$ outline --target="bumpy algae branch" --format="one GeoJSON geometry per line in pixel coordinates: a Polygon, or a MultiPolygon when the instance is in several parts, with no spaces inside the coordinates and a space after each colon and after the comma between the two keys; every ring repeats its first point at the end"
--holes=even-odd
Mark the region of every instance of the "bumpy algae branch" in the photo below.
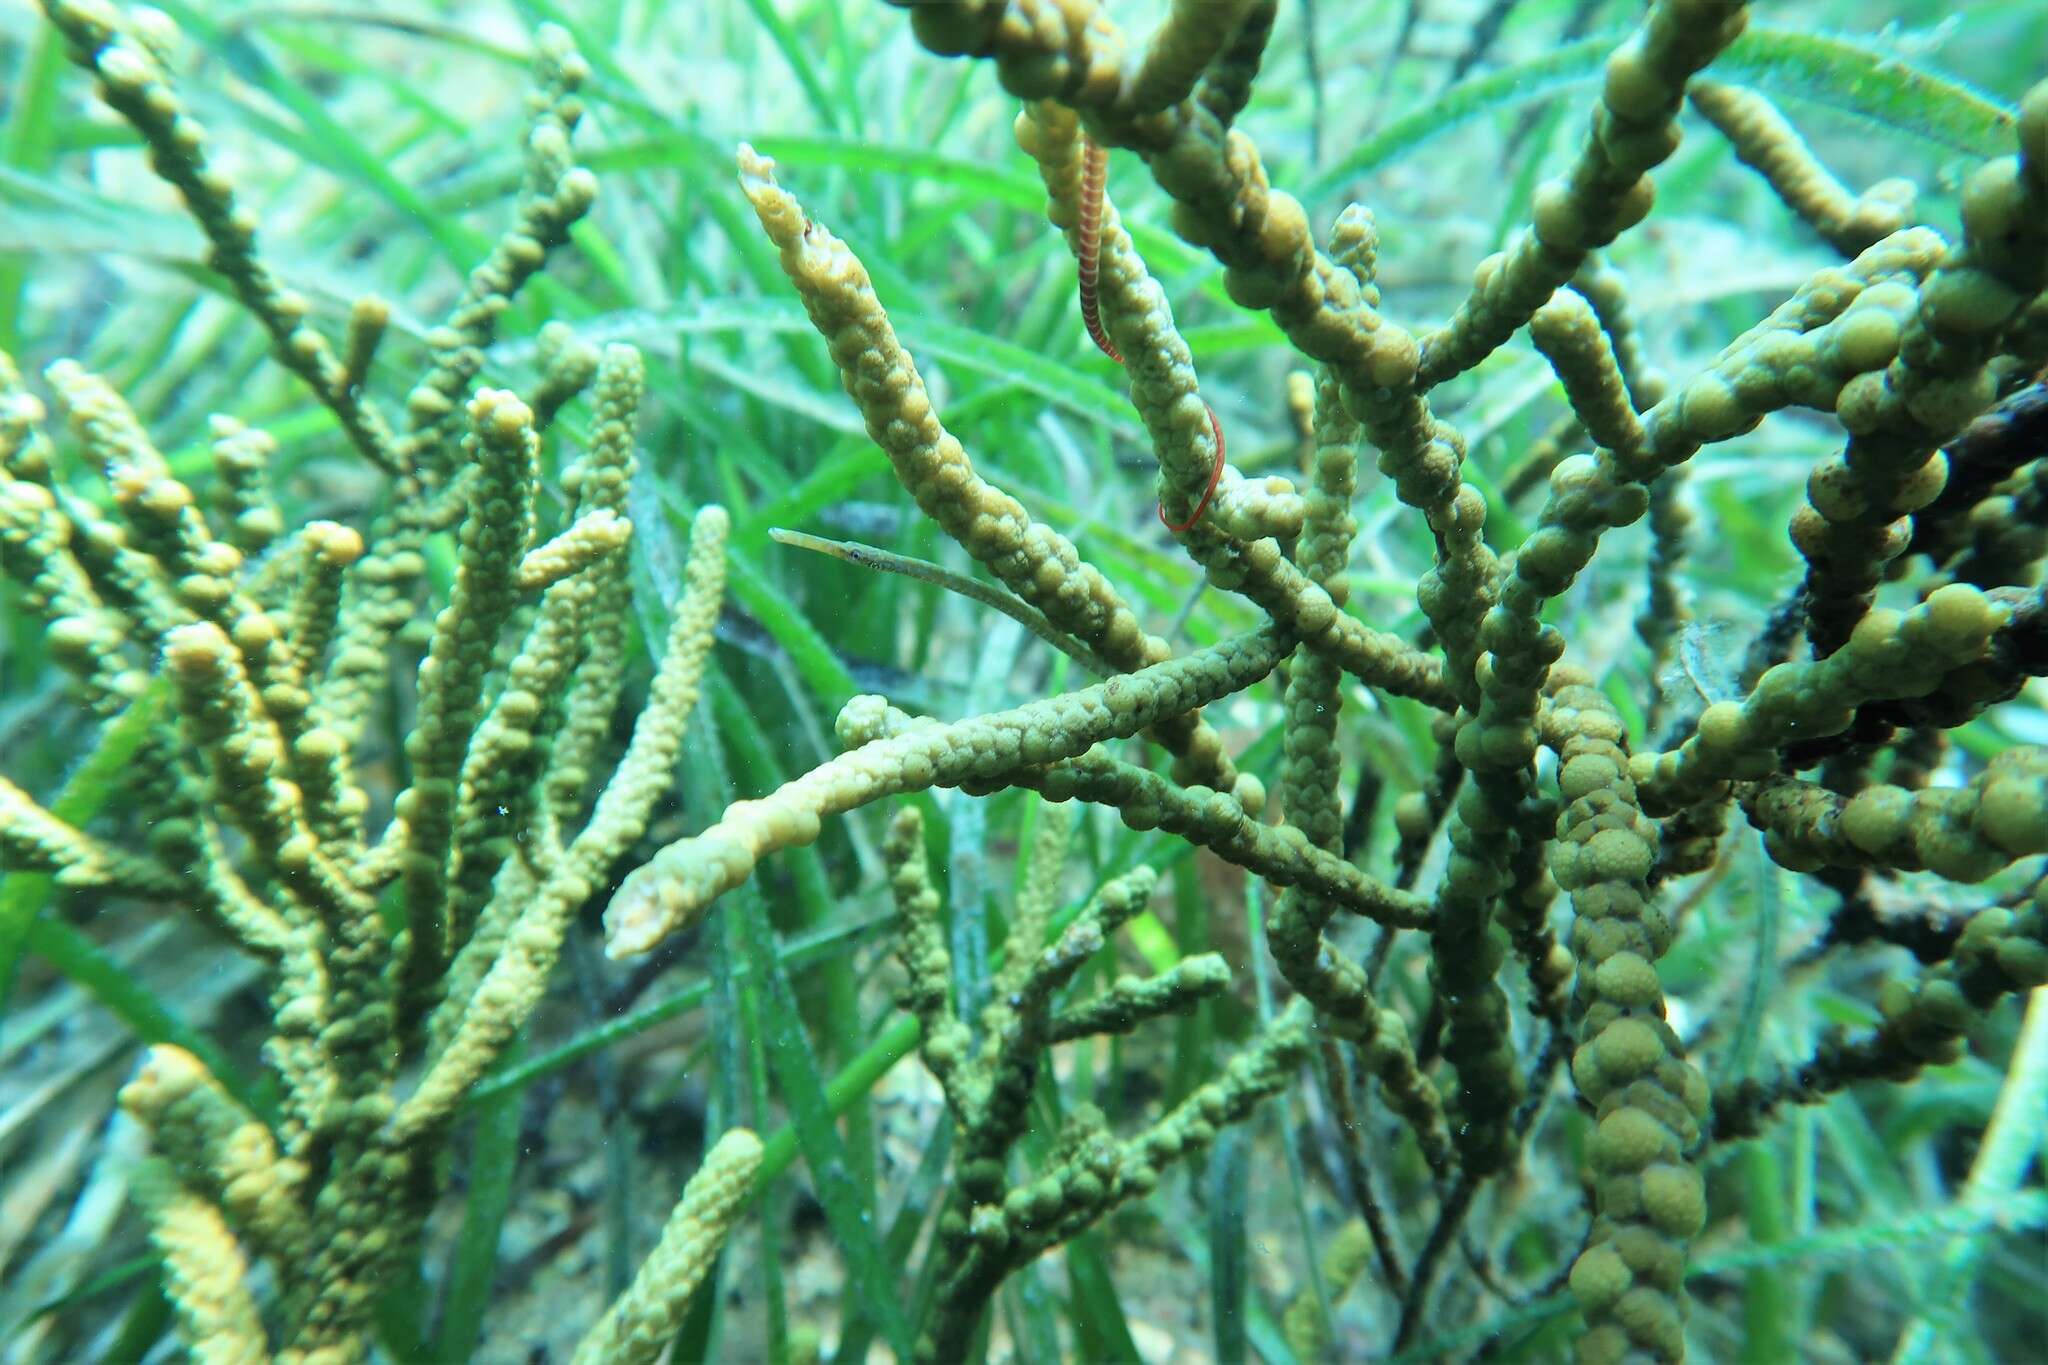
{"type": "MultiPolygon", "coordinates": [[[[743,187],[819,331],[831,347],[845,383],[875,438],[920,508],[1024,600],[1040,610],[1054,624],[1121,669],[1132,670],[1159,663],[1169,654],[1164,641],[1143,631],[1134,612],[1100,572],[1083,561],[1065,535],[1028,517],[1021,505],[977,476],[962,445],[941,424],[910,356],[896,338],[864,268],[845,245],[806,215],[795,199],[775,182],[772,163],[744,146],[739,153],[743,187]]],[[[1193,718],[1169,717],[1160,737],[1181,756],[1181,776],[1228,789],[1236,776],[1216,734],[1193,718]]]]}
{"type": "MultiPolygon", "coordinates": [[[[1137,1138],[1115,1143],[1103,1130],[1100,1114],[1087,1109],[1070,1114],[1051,1160],[1034,1179],[1011,1183],[1009,1151],[1022,1135],[1034,1083],[1050,1046],[1102,1034],[1128,1032],[1146,1020],[1186,1011],[1228,985],[1229,971],[1215,954],[1192,957],[1149,979],[1122,977],[1091,1000],[1055,1009],[1055,997],[1116,930],[1143,909],[1158,880],[1148,867],[1111,881],[1056,935],[1050,936],[1044,886],[1065,846],[1065,833],[1046,835],[1037,851],[997,969],[998,988],[972,1030],[951,1001],[951,966],[941,920],[942,907],[926,861],[922,818],[907,804],[892,819],[885,849],[902,924],[897,950],[908,977],[901,1001],[923,1025],[922,1060],[942,1086],[961,1146],[955,1195],[938,1224],[944,1275],[932,1319],[917,1343],[919,1360],[957,1359],[991,1294],[1004,1278],[1049,1247],[1080,1233],[1121,1202],[1153,1189],[1164,1163],[1206,1147],[1220,1125],[1241,1119],[1262,1098],[1284,1084],[1286,1069],[1307,1048],[1299,1017],[1277,1021],[1213,1081],[1137,1138]]],[[[1047,806],[1042,829],[1065,830],[1065,816],[1047,806]]]]}
{"type": "Polygon", "coordinates": [[[1581,672],[1559,670],[1543,722],[1545,742],[1557,752],[1559,793],[1566,801],[1551,871],[1574,905],[1572,945],[1579,967],[1575,996],[1581,1023],[1572,1076],[1598,1121],[1590,1142],[1596,1216],[1590,1243],[1573,1264],[1569,1281],[1593,1328],[1577,1348],[1583,1361],[1682,1357],[1684,1243],[1700,1231],[1706,1212],[1704,1182],[1691,1162],[1707,1112],[1708,1087],[1664,1017],[1664,998],[1656,967],[1673,936],[1669,919],[1651,901],[1645,880],[1655,861],[1657,831],[1637,804],[1622,725],[1611,704],[1581,672]]]}
{"type": "Polygon", "coordinates": [[[1689,90],[1689,102],[1727,139],[1741,160],[1761,174],[1790,209],[1845,255],[1852,256],[1912,221],[1916,191],[1911,182],[1895,178],[1878,181],[1860,194],[1852,194],[1817,159],[1795,129],[1767,99],[1753,91],[1711,82],[1696,82],[1689,90]]]}
{"type": "Polygon", "coordinates": [[[691,1296],[713,1266],[717,1252],[736,1219],[764,1152],[759,1138],[744,1128],[726,1132],[707,1154],[698,1172],[690,1178],[654,1249],[626,1291],[579,1345],[574,1359],[577,1365],[652,1365],[675,1339],[691,1296]]]}
{"type": "Polygon", "coordinates": [[[2032,90],[2021,106],[2017,154],[1992,161],[1974,171],[1962,189],[1963,240],[1948,246],[1904,317],[1896,356],[1881,370],[1872,370],[1846,385],[1836,407],[1850,436],[1841,455],[1818,468],[1809,484],[1809,505],[1793,523],[1793,539],[1810,564],[1806,587],[1811,632],[1821,655],[1841,647],[1868,610],[1886,566],[1910,543],[1910,514],[1931,503],[1941,490],[1947,467],[1939,448],[1992,403],[2007,333],[2048,286],[2048,83],[2032,90]]]}
{"type": "MultiPolygon", "coordinates": [[[[1200,845],[1282,887],[1299,886],[1341,908],[1391,926],[1413,928],[1427,923],[1428,905],[1422,898],[1368,876],[1340,857],[1307,843],[1292,826],[1265,826],[1249,815],[1234,797],[1202,788],[1181,788],[1160,775],[1093,748],[1073,759],[1005,772],[985,781],[962,782],[963,790],[979,794],[1013,785],[1034,789],[1053,801],[1079,800],[1107,806],[1133,830],[1162,829],[1200,845]]],[[[911,717],[877,696],[852,698],[836,720],[840,740],[851,747],[940,726],[937,722],[911,717]]]]}
{"type": "MultiPolygon", "coordinates": [[[[330,342],[306,321],[308,300],[283,286],[258,253],[256,217],[238,201],[231,181],[211,162],[205,128],[188,113],[149,43],[128,40],[124,13],[104,0],[45,0],[44,11],[69,42],[75,60],[97,76],[103,97],[140,135],[149,149],[151,167],[177,190],[211,245],[209,263],[230,282],[241,304],[269,333],[275,358],[302,379],[320,402],[332,410],[360,455],[381,468],[395,472],[401,462],[394,435],[376,410],[360,402],[353,366],[338,358],[330,342]]],[[[367,366],[371,346],[366,336],[349,348],[352,362],[367,366]]]]}
{"type": "Polygon", "coordinates": [[[1950,880],[1967,883],[1985,880],[2021,858],[2048,851],[2048,754],[2026,745],[1997,755],[1963,788],[1872,784],[1846,797],[1817,784],[1781,777],[1768,778],[1741,793],[1746,815],[1765,835],[1767,848],[1780,864],[1802,872],[1822,867],[1881,866],[1904,871],[1931,870],[1950,880]]]}
{"type": "Polygon", "coordinates": [[[2007,611],[1974,588],[1956,583],[1942,588],[1908,612],[1878,611],[1866,615],[1844,647],[1822,661],[1780,663],[1765,673],[1745,701],[1717,701],[1701,714],[1696,733],[1674,752],[1636,755],[1632,760],[1636,783],[1645,790],[1645,808],[1661,813],[1711,797],[1729,779],[1766,777],[1778,768],[1778,749],[1789,741],[1837,734],[1853,720],[1857,705],[1870,701],[1920,697],[1938,690],[1948,676],[1980,661],[2007,611]]]}
{"type": "MultiPolygon", "coordinates": [[[[1274,909],[1268,937],[1281,970],[1331,1025],[1353,1039],[1384,1086],[1389,1103],[1414,1127],[1429,1166],[1440,1173],[1450,1166],[1450,1148],[1440,1095],[1416,1062],[1402,1017],[1376,1002],[1362,967],[1331,949],[1324,937],[1339,902],[1297,885],[1284,891],[1274,909]]],[[[1289,712],[1281,800],[1288,819],[1312,846],[1326,853],[1340,853],[1343,819],[1335,725],[1343,697],[1335,663],[1305,643],[1295,652],[1284,701],[1289,712]]],[[[1349,508],[1356,487],[1358,426],[1342,409],[1335,382],[1326,377],[1318,387],[1312,418],[1311,490],[1304,533],[1296,549],[1297,564],[1341,606],[1348,592],[1342,576],[1356,525],[1349,508]]]]}
{"type": "MultiPolygon", "coordinates": [[[[1881,1021],[1875,1029],[1854,1038],[1832,1030],[1810,1057],[1765,1079],[1751,1078],[1716,1088],[1713,1100],[1714,1137],[1731,1141],[1755,1135],[1783,1104],[1817,1104],[1850,1085],[1873,1080],[1911,1081],[1926,1067],[1954,1062],[1962,1056],[1970,1029],[2005,997],[2048,985],[2048,878],[2038,878],[2013,906],[1993,906],[1972,914],[1952,947],[1952,957],[1914,978],[1894,977],[1886,982],[1877,1000],[1881,1021]]],[[[2039,807],[2028,814],[2039,825],[2039,807]]]]}
{"type": "MultiPolygon", "coordinates": [[[[1150,436],[1161,470],[1161,514],[1217,586],[1241,593],[1343,667],[1383,690],[1445,706],[1450,703],[1436,662],[1344,612],[1326,584],[1298,571],[1281,551],[1281,539],[1297,516],[1290,487],[1254,496],[1247,483],[1226,468],[1216,511],[1206,521],[1193,514],[1206,500],[1218,451],[1214,411],[1202,400],[1189,349],[1175,328],[1170,304],[1141,261],[1113,206],[1104,201],[1091,228],[1103,319],[1130,376],[1132,401],[1150,436]],[[1285,514],[1273,504],[1285,500],[1285,514]]],[[[1042,103],[1028,108],[1015,123],[1020,146],[1037,161],[1048,191],[1049,214],[1081,255],[1082,214],[1078,205],[1082,140],[1074,113],[1042,103]]]]}
{"type": "Polygon", "coordinates": [[[1180,659],[1169,660],[1075,693],[943,727],[920,728],[855,749],[758,801],[735,803],[712,829],[667,847],[623,883],[606,912],[607,951],[616,957],[640,953],[693,922],[708,902],[743,882],[766,853],[816,840],[822,819],[886,797],[925,789],[1002,779],[1012,772],[1076,757],[1101,740],[1134,735],[1247,687],[1271,671],[1282,653],[1273,632],[1257,632],[1180,659]]]}

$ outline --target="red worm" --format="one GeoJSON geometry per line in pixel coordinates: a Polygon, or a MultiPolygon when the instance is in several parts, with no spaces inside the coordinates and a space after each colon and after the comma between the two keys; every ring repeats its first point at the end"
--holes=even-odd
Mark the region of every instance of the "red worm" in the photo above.
{"type": "Polygon", "coordinates": [[[1161,521],[1172,533],[1181,534],[1191,530],[1200,520],[1210,503],[1218,487],[1225,462],[1225,445],[1219,422],[1213,408],[1205,403],[1205,410],[1209,418],[1216,449],[1214,464],[1204,492],[1185,522],[1177,524],[1167,519],[1163,504],[1159,504],[1158,512],[1161,521]]]}
{"type": "Polygon", "coordinates": [[[1076,230],[1080,308],[1088,335],[1105,355],[1121,365],[1123,359],[1106,332],[1100,317],[1097,288],[1100,245],[1100,223],[1107,173],[1107,151],[1091,140],[1084,139],[1076,230]]]}
{"type": "MultiPolygon", "coordinates": [[[[1098,297],[1101,212],[1104,200],[1107,170],[1107,151],[1090,139],[1084,139],[1076,227],[1076,243],[1080,308],[1088,335],[1104,354],[1121,365],[1124,361],[1101,322],[1098,297]]],[[[1157,509],[1161,522],[1174,534],[1186,533],[1199,522],[1217,490],[1225,463],[1225,442],[1215,411],[1205,403],[1216,449],[1213,467],[1204,491],[1186,522],[1175,523],[1168,519],[1162,502],[1157,509]]]]}

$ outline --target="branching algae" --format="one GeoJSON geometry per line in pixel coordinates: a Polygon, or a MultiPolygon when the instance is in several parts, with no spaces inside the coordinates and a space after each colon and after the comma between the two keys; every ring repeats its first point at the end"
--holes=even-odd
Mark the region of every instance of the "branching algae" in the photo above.
{"type": "MultiPolygon", "coordinates": [[[[158,1156],[136,1182],[186,1338],[196,1358],[229,1363],[273,1358],[247,1264],[268,1260],[282,1291],[271,1311],[279,1361],[344,1362],[365,1357],[375,1299],[420,1236],[458,1101],[503,1052],[538,1002],[572,916],[646,825],[670,778],[723,596],[725,513],[707,508],[694,524],[686,591],[625,755],[607,775],[598,767],[622,685],[623,507],[643,378],[636,351],[563,348],[536,403],[474,383],[500,313],[594,200],[595,182],[570,154],[586,66],[559,30],[542,31],[521,212],[430,341],[434,362],[407,397],[405,427],[388,427],[363,391],[387,309],[373,299],[357,306],[339,354],[261,260],[256,231],[139,29],[107,6],[82,0],[47,7],[78,61],[147,143],[155,169],[180,190],[212,246],[210,261],[367,460],[393,475],[399,495],[367,535],[328,521],[287,529],[264,487],[267,437],[223,421],[213,448],[226,496],[209,519],[117,393],[69,361],[45,373],[80,454],[105,477],[116,520],[59,482],[42,410],[11,362],[1,363],[0,550],[87,703],[109,717],[145,703],[153,671],[167,682],[177,716],[144,742],[133,800],[150,815],[147,850],[122,849],[74,828],[7,785],[0,842],[7,866],[171,902],[211,921],[267,966],[275,1029],[264,1051],[280,1085],[274,1116],[243,1109],[187,1050],[155,1047],[120,1100],[151,1132],[158,1156]],[[384,830],[373,833],[352,744],[383,689],[395,633],[414,618],[426,537],[452,526],[458,545],[454,585],[433,620],[407,752],[411,775],[384,830]],[[559,535],[536,543],[536,449],[553,410],[586,384],[594,389],[597,425],[566,479],[573,509],[559,535]]],[[[751,1132],[735,1129],[713,1148],[636,1281],[588,1337],[588,1360],[654,1360],[747,1190],[763,1149],[751,1132]]]]}
{"type": "MultiPolygon", "coordinates": [[[[1870,874],[1919,870],[1978,883],[2048,849],[2048,755],[2015,747],[1951,786],[1932,785],[1943,738],[2048,669],[2040,435],[2048,305],[2048,82],[2006,124],[2013,150],[1969,174],[1958,239],[1916,223],[1911,185],[1842,186],[1762,94],[1699,77],[1745,30],[1735,0],[1656,0],[1609,59],[1579,153],[1442,326],[1411,332],[1383,309],[1373,215],[1353,205],[1320,234],[1238,127],[1276,17],[1272,0],[1176,1],[1140,49],[1088,0],[960,0],[903,8],[930,53],[989,62],[1022,107],[1014,131],[1073,254],[1087,331],[1123,368],[1158,470],[1159,521],[1215,587],[1255,604],[1265,625],[1179,657],[1071,540],[982,476],[943,419],[861,262],[750,147],[739,149],[739,183],[874,441],[919,509],[1016,597],[1009,610],[1099,677],[1074,691],[947,723],[859,696],[838,717],[843,754],[656,853],[622,882],[603,913],[610,954],[639,955],[688,928],[775,853],[817,841],[827,818],[936,787],[1037,790],[1047,805],[984,1007],[959,1003],[918,809],[898,807],[885,846],[910,1011],[958,1143],[918,1358],[963,1359],[1003,1279],[1140,1195],[1343,1039],[1422,1158],[1440,1210],[1429,1244],[1405,1260],[1374,1210],[1332,1250],[1331,1289],[1376,1270],[1405,1301],[1404,1340],[1477,1192],[1517,1167],[1537,1100],[1564,1066],[1587,1113],[1591,1232],[1563,1276],[1583,1313],[1582,1361],[1681,1359],[1688,1246],[1708,1217],[1702,1153],[1861,1079],[1905,1080],[1960,1051],[1966,1028],[2008,996],[2048,983],[2048,878],[1917,949],[1925,970],[1884,985],[1877,1029],[1829,1037],[1805,1066],[1715,1085],[1670,1025],[1659,967],[1676,931],[1666,884],[1716,865],[1739,818],[1782,867],[1852,891],[1870,874]],[[1018,1143],[1050,1048],[1186,1010],[1231,984],[1214,954],[1074,999],[1075,974],[1152,896],[1152,868],[1116,876],[1064,925],[1052,916],[1076,801],[1179,837],[1277,887],[1265,940],[1293,996],[1217,1074],[1131,1137],[1082,1106],[1027,1171],[1018,1143]],[[1669,659],[1684,627],[1688,462],[1789,408],[1834,415],[1847,437],[1812,473],[1790,531],[1806,570],[1751,652],[1739,693],[1634,735],[1601,684],[1610,665],[1545,618],[1614,530],[1647,519],[1654,547],[1642,641],[1669,659]],[[1687,101],[1842,259],[1681,379],[1650,369],[1607,245],[1645,219],[1687,101]],[[1221,263],[1231,299],[1270,316],[1306,365],[1288,393],[1307,447],[1301,484],[1239,473],[1168,301],[1104,189],[1108,165],[1145,168],[1171,201],[1171,229],[1221,263]],[[1502,545],[1432,393],[1526,330],[1572,410],[1505,485],[1549,492],[1527,536],[1502,545]],[[1400,801],[1400,873],[1383,880],[1346,857],[1337,733],[1348,681],[1435,709],[1444,750],[1430,784],[1400,801]],[[1436,546],[1414,592],[1429,626],[1420,643],[1373,627],[1346,600],[1363,450],[1436,546]],[[1426,1025],[1381,1000],[1377,960],[1354,958],[1332,934],[1340,912],[1426,937],[1433,1007],[1426,1025]],[[1284,750],[1271,797],[1202,712],[1276,677],[1284,750]],[[1449,855],[1423,890],[1424,852],[1442,828],[1449,855]],[[1920,589],[1908,610],[1877,605],[1881,583],[1920,589]]],[[[370,527],[287,526],[263,487],[268,438],[222,419],[210,516],[110,387],[68,362],[43,377],[111,504],[80,497],[56,476],[42,405],[10,363],[0,370],[0,552],[88,706],[113,718],[167,684],[176,718],[150,729],[132,802],[151,822],[146,849],[93,835],[0,785],[5,865],[185,907],[222,927],[270,972],[277,1112],[251,1113],[184,1050],[155,1048],[121,1101],[150,1128],[157,1155],[136,1181],[192,1351],[217,1361],[361,1359],[378,1282],[417,1239],[458,1100],[494,1065],[539,1001],[573,915],[597,896],[664,792],[720,608],[724,514],[696,517],[684,596],[623,760],[600,772],[621,685],[637,354],[551,336],[546,379],[530,398],[474,386],[500,314],[593,201],[571,149],[585,67],[559,31],[543,31],[519,216],[429,342],[432,362],[390,422],[365,383],[388,312],[366,298],[337,348],[261,259],[255,230],[152,51],[152,32],[95,0],[45,0],[50,17],[205,230],[213,266],[393,493],[370,527]],[[425,542],[453,528],[458,570],[433,623],[393,819],[373,832],[355,745],[422,594],[425,542]],[[569,513],[542,539],[534,452],[559,407],[588,386],[599,417],[565,484],[569,513]],[[253,1297],[250,1259],[278,1269],[276,1303],[253,1297]]],[[[586,1341],[588,1360],[654,1359],[749,1186],[762,1146],[737,1130],[716,1145],[639,1277],[586,1341]]],[[[1306,1300],[1285,1332],[1309,1356],[1332,1349],[1306,1300]]]]}

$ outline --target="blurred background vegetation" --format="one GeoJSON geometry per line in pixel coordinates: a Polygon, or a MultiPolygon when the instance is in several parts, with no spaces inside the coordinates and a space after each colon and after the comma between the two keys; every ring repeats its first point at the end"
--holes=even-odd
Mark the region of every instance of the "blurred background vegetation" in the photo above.
{"type": "MultiPolygon", "coordinates": [[[[182,87],[263,227],[269,260],[331,326],[365,292],[397,304],[383,366],[414,369],[420,339],[507,216],[516,185],[530,27],[563,23],[594,67],[578,158],[600,175],[602,199],[504,325],[483,382],[527,385],[544,321],[640,346],[650,363],[633,547],[637,614],[652,629],[677,590],[678,528],[706,501],[732,510],[732,597],[664,839],[827,758],[836,708],[860,691],[947,718],[1015,704],[1062,686],[1066,661],[971,600],[774,543],[784,526],[973,569],[899,491],[735,187],[733,146],[752,141],[859,256],[981,472],[1066,533],[1181,647],[1257,625],[1247,605],[1207,591],[1155,520],[1152,465],[1114,366],[1087,343],[1074,301],[1074,272],[991,70],[923,55],[899,11],[840,0],[530,0],[341,4],[163,3],[183,31],[182,87]]],[[[425,1294],[397,1295],[384,1340],[394,1356],[516,1360],[573,1336],[635,1264],[710,1130],[795,1126],[800,1154],[729,1247],[691,1339],[720,1359],[864,1359],[874,1326],[849,1286],[876,1272],[916,1293],[946,1160],[940,1104],[897,1030],[878,810],[832,824],[818,846],[774,859],[751,886],[781,932],[781,969],[721,935],[722,917],[653,962],[613,968],[581,924],[518,1062],[483,1087],[426,1260],[425,1294]],[[867,1247],[833,1246],[816,1192],[858,1200],[876,1233],[867,1247]]],[[[1956,1359],[2020,1359],[2040,1350],[2048,1285],[2038,1173],[1998,1221],[1950,1214],[2010,1059],[2019,1013],[2006,1009],[1957,1065],[1785,1116],[1764,1140],[1714,1149],[1691,1335],[1700,1360],[1871,1360],[1924,1318],[1956,1359]],[[1983,1257],[1977,1309],[1938,1300],[1929,1261],[1960,1245],[1983,1257]]],[[[1582,135],[1590,81],[1636,6],[1626,0],[1287,0],[1244,126],[1321,227],[1351,198],[1378,213],[1387,311],[1410,326],[1441,320],[1582,135]]],[[[24,0],[0,0],[0,345],[29,373],[72,355],[122,388],[182,473],[204,468],[207,415],[227,411],[276,435],[287,516],[360,520],[380,487],[206,269],[197,232],[24,0]]],[[[264,1002],[254,969],[189,924],[74,898],[54,903],[92,953],[20,952],[0,1029],[0,1355],[11,1360],[137,1359],[169,1350],[155,1270],[119,1182],[138,1140],[111,1105],[140,1039],[200,1040],[253,1075],[264,1002]]],[[[1379,1127],[1350,1133],[1308,1078],[1193,1172],[1010,1283],[994,1318],[991,1358],[1289,1359],[1278,1322],[1301,1301],[1347,1359],[1384,1349],[1400,1304],[1369,1275],[1347,1294],[1315,1267],[1353,1208],[1343,1146],[1363,1149],[1411,1247],[1426,1235],[1426,1172],[1379,1127]]],[[[1801,566],[1783,531],[1810,468],[1840,440],[1832,421],[1795,411],[1696,460],[1695,611],[1679,677],[1655,677],[1633,631],[1648,537],[1619,533],[1558,609],[1578,659],[1612,665],[1610,692],[1637,727],[1665,688],[1714,690],[1801,566]]],[[[1822,1026],[1870,1022],[1873,984],[1908,960],[1899,948],[1814,952],[1832,906],[1781,875],[1744,832],[1715,870],[1674,889],[1687,917],[1664,971],[1676,1025],[1721,1081],[1809,1054],[1822,1026]]],[[[1088,817],[1077,834],[1072,892],[1148,861],[1169,886],[1122,949],[1161,964],[1213,947],[1237,969],[1238,991],[1184,1020],[1067,1051],[1042,1104],[1100,1104],[1115,1124],[1184,1095],[1270,1005],[1256,885],[1181,842],[1088,817]]],[[[1684,375],[1834,257],[1694,118],[1658,177],[1658,211],[1614,250],[1654,361],[1684,375]]],[[[1574,1105],[1554,1094],[1519,1175],[1488,1196],[1445,1277],[1414,1358],[1552,1358],[1575,1328],[1555,1279],[1585,1232],[1574,1105]]],[[[1118,154],[1109,189],[1173,303],[1240,468],[1291,471],[1298,455],[1277,328],[1228,304],[1215,262],[1172,238],[1148,175],[1118,154]]],[[[1852,188],[1892,174],[1919,182],[1921,219],[1952,229],[1957,178],[1978,161],[1949,101],[1845,92],[1842,72],[1754,62],[1715,74],[1765,87],[1852,188]]],[[[1845,34],[1913,70],[2008,104],[2043,73],[2048,4],[1787,0],[1755,18],[1793,32],[1845,34]]],[[[1500,496],[1501,477],[1565,408],[1547,366],[1518,343],[1439,393],[1509,544],[1534,510],[1500,496]]],[[[93,738],[29,621],[0,589],[0,768],[31,791],[53,790],[93,738]]],[[[1008,904],[1038,797],[926,798],[958,934],[1008,904]]],[[[1361,698],[1346,771],[1359,774],[1357,857],[1387,867],[1393,796],[1423,784],[1435,753],[1422,707],[1361,698]]],[[[1429,533],[1368,475],[1352,572],[1354,610],[1411,635],[1429,533]]],[[[1278,692],[1263,689],[1212,716],[1269,782],[1278,758],[1278,692]]],[[[2048,737],[2034,691],[1955,734],[1977,756],[2048,737]]],[[[2000,894],[1904,876],[1884,893],[1937,914],[2000,894]]],[[[1385,980],[1411,1021],[1428,1011],[1422,953],[1404,946],[1385,980]]],[[[16,876],[0,887],[0,912],[33,917],[47,892],[16,876]]],[[[578,403],[544,458],[575,447],[588,410],[578,403]]],[[[1156,5],[1126,0],[1108,8],[1141,33],[1156,5]]]]}

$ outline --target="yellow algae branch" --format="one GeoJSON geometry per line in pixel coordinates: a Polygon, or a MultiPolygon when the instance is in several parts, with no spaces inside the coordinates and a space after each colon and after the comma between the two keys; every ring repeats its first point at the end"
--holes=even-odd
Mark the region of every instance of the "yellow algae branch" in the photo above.
{"type": "Polygon", "coordinates": [[[613,959],[642,953],[689,925],[710,901],[744,881],[761,858],[774,851],[815,841],[822,819],[891,796],[935,786],[952,786],[1077,756],[1102,740],[1127,737],[1242,690],[1270,674],[1291,642],[1270,629],[1239,636],[1198,653],[1165,662],[1073,693],[949,725],[921,728],[841,755],[758,801],[737,802],[705,833],[670,844],[627,878],[605,912],[606,950],[613,959]]]}

